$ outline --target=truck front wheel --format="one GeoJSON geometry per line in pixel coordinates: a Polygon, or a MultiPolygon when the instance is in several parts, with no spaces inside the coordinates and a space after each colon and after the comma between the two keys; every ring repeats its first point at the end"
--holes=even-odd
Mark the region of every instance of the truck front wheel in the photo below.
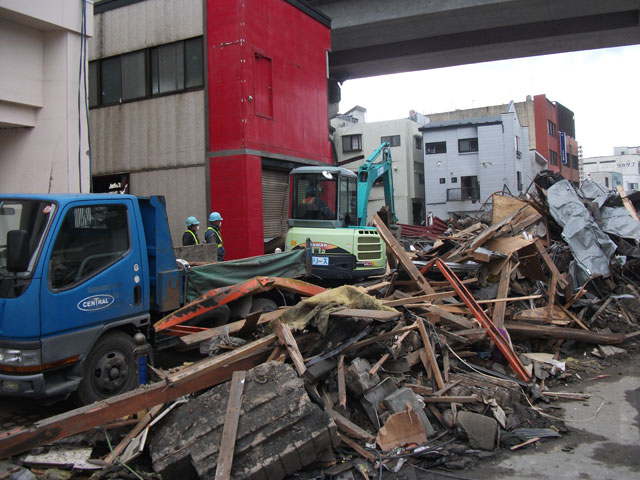
{"type": "Polygon", "coordinates": [[[83,370],[83,378],[76,393],[78,402],[84,405],[122,393],[137,387],[138,381],[137,363],[133,353],[135,346],[133,339],[128,335],[122,332],[113,332],[105,335],[99,339],[94,347],[87,356],[83,370]]]}

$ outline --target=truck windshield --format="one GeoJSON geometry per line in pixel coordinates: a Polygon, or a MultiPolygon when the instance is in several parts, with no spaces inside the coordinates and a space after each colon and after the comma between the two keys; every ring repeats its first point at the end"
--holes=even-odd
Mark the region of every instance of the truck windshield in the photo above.
{"type": "Polygon", "coordinates": [[[298,219],[310,219],[333,220],[337,218],[336,212],[337,198],[337,176],[333,175],[325,176],[321,173],[293,174],[293,192],[291,218],[298,219]]]}
{"type": "Polygon", "coordinates": [[[26,230],[29,241],[30,262],[26,272],[20,272],[19,276],[27,276],[31,274],[43,242],[43,235],[53,216],[55,204],[48,202],[36,200],[6,199],[0,201],[0,276],[4,277],[10,274],[7,269],[7,232],[14,230],[26,230]]]}

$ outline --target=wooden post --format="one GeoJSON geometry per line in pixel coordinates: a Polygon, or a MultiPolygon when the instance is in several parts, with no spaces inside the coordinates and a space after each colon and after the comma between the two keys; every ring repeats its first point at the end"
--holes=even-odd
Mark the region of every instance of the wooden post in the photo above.
{"type": "Polygon", "coordinates": [[[429,337],[425,326],[423,321],[420,317],[417,321],[419,330],[425,349],[427,360],[432,371],[438,387],[440,389],[444,388],[445,384],[440,371],[437,365],[435,354],[432,349],[429,337]]]}
{"type": "Polygon", "coordinates": [[[228,480],[230,476],[236,439],[238,423],[241,409],[242,396],[246,375],[246,371],[234,371],[232,377],[231,384],[223,430],[216,468],[215,480],[228,480]]]}
{"type": "Polygon", "coordinates": [[[300,377],[303,376],[306,371],[303,358],[298,348],[298,346],[288,325],[284,324],[278,319],[273,322],[273,324],[276,334],[280,343],[287,348],[287,350],[300,377]]]}

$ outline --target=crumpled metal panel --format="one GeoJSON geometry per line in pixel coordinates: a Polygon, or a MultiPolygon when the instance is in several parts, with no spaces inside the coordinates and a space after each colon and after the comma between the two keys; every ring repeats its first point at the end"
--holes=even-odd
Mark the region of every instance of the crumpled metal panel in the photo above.
{"type": "Polygon", "coordinates": [[[607,189],[598,183],[591,180],[585,180],[578,192],[581,197],[597,204],[599,208],[599,218],[603,231],[620,237],[637,240],[640,239],[640,222],[635,220],[624,206],[603,206],[606,204],[610,205],[613,203],[609,201],[619,197],[619,194],[607,189]]]}
{"type": "Polygon", "coordinates": [[[548,189],[547,196],[551,215],[563,229],[562,236],[567,243],[578,266],[589,277],[610,275],[609,261],[618,246],[600,229],[568,180],[562,180],[548,189]]]}

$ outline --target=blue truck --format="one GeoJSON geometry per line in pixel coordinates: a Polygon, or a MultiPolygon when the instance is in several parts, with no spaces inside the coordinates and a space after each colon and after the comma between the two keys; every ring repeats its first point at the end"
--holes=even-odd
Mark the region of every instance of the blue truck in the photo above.
{"type": "Polygon", "coordinates": [[[184,302],[184,272],[177,268],[167,220],[164,198],[101,194],[69,195],[0,195],[0,395],[45,398],[65,396],[73,392],[79,402],[85,404],[126,391],[139,385],[136,351],[146,340],[135,333],[148,333],[153,318],[180,307],[184,302]]]}

